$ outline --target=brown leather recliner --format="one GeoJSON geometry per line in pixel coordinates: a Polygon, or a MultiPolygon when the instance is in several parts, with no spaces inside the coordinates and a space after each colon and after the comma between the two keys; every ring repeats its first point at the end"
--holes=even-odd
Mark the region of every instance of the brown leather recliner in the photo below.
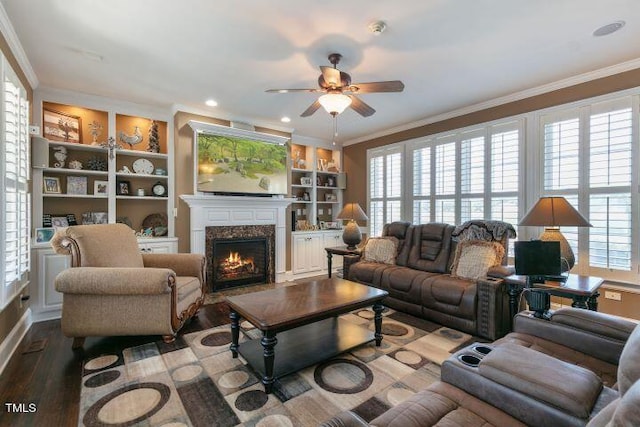
{"type": "Polygon", "coordinates": [[[375,426],[382,427],[425,427],[443,424],[473,426],[507,426],[538,425],[599,427],[640,425],[640,326],[621,318],[585,310],[566,308],[558,311],[549,321],[535,318],[529,313],[521,313],[516,320],[515,332],[492,344],[485,344],[493,350],[484,355],[470,346],[451,356],[442,366],[442,381],[434,384],[394,407],[368,423],[352,412],[343,412],[325,423],[323,427],[375,426]],[[600,371],[601,362],[613,366],[617,382],[614,389],[608,371],[600,371]],[[565,361],[541,352],[556,352],[565,361]],[[473,366],[462,364],[462,356],[468,356],[465,360],[473,366]],[[589,369],[579,365],[586,360],[589,369]]]}

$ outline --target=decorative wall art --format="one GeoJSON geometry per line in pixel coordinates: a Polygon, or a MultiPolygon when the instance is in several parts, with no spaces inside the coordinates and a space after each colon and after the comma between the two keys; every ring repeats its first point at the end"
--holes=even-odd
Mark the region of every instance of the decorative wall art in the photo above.
{"type": "Polygon", "coordinates": [[[124,181],[118,180],[116,184],[116,194],[119,195],[131,195],[131,188],[130,181],[124,181]]]}
{"type": "Polygon", "coordinates": [[[43,111],[43,136],[50,141],[58,141],[74,143],[81,143],[81,117],[58,111],[50,110],[45,107],[43,111]]]}

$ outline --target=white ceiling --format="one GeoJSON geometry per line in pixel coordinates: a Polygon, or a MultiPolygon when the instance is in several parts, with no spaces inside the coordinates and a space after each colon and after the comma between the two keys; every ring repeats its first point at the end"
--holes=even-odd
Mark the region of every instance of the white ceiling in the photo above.
{"type": "Polygon", "coordinates": [[[328,65],[327,54],[337,52],[344,56],[338,68],[351,74],[354,83],[398,79],[405,83],[404,93],[362,94],[361,98],[378,111],[367,119],[350,110],[339,116],[339,142],[352,141],[444,113],[617,64],[640,58],[640,0],[542,0],[393,0],[308,1],[300,0],[135,0],[0,0],[41,85],[168,108],[173,105],[206,111],[213,117],[293,128],[296,134],[331,140],[333,126],[330,116],[322,110],[307,118],[298,117],[319,95],[310,93],[265,94],[265,88],[316,88],[320,65],[328,65]],[[619,19],[627,22],[623,29],[606,37],[592,37],[594,29],[619,19]],[[378,37],[368,32],[367,24],[378,19],[386,21],[388,29],[378,37]],[[210,97],[220,104],[213,109],[203,104],[210,97]],[[280,124],[280,117],[287,115],[293,120],[287,125],[280,124]],[[97,61],[91,54],[103,57],[97,61]]]}

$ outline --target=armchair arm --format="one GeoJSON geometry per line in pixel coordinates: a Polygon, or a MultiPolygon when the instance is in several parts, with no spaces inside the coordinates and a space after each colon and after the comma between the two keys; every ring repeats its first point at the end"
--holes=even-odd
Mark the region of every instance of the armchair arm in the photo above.
{"type": "Polygon", "coordinates": [[[175,274],[171,269],[149,268],[115,268],[93,267],[77,267],[64,270],[55,277],[55,289],[59,292],[73,294],[102,295],[145,295],[170,293],[175,287],[175,274]]]}
{"type": "Polygon", "coordinates": [[[319,427],[365,427],[370,425],[355,413],[350,411],[346,411],[338,414],[329,420],[322,423],[319,427]]]}
{"type": "Polygon", "coordinates": [[[514,317],[514,331],[531,335],[557,343],[597,358],[614,364],[618,364],[622,349],[637,324],[619,317],[583,309],[571,308],[562,308],[553,313],[550,320],[539,319],[534,317],[530,312],[521,312],[514,317]]]}
{"type": "Polygon", "coordinates": [[[145,268],[160,268],[173,270],[177,276],[183,276],[198,277],[203,284],[205,281],[205,265],[206,263],[204,255],[198,254],[183,253],[171,254],[143,253],[142,255],[145,268]]]}
{"type": "Polygon", "coordinates": [[[493,340],[500,338],[509,332],[511,323],[510,314],[510,309],[504,280],[498,278],[488,277],[477,279],[477,335],[493,340]]]}

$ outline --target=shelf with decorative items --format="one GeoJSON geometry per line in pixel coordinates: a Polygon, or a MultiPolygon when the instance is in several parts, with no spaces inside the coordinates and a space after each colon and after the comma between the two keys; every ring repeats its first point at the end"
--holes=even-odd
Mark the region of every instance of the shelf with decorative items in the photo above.
{"type": "Polygon", "coordinates": [[[48,225],[44,216],[73,215],[77,224],[124,222],[146,238],[173,236],[173,219],[168,219],[173,210],[174,203],[171,197],[173,181],[170,157],[172,151],[172,125],[169,114],[160,114],[162,120],[153,117],[157,112],[144,113],[144,109],[127,106],[135,114],[123,114],[118,103],[111,105],[96,97],[74,94],[73,98],[85,98],[87,107],[68,102],[68,97],[60,96],[62,101],[58,102],[42,99],[40,94],[34,93],[34,121],[42,120],[41,136],[32,136],[33,198],[33,226],[38,229],[48,225]],[[145,235],[144,220],[151,215],[160,215],[167,219],[159,226],[160,234],[145,235]]]}

